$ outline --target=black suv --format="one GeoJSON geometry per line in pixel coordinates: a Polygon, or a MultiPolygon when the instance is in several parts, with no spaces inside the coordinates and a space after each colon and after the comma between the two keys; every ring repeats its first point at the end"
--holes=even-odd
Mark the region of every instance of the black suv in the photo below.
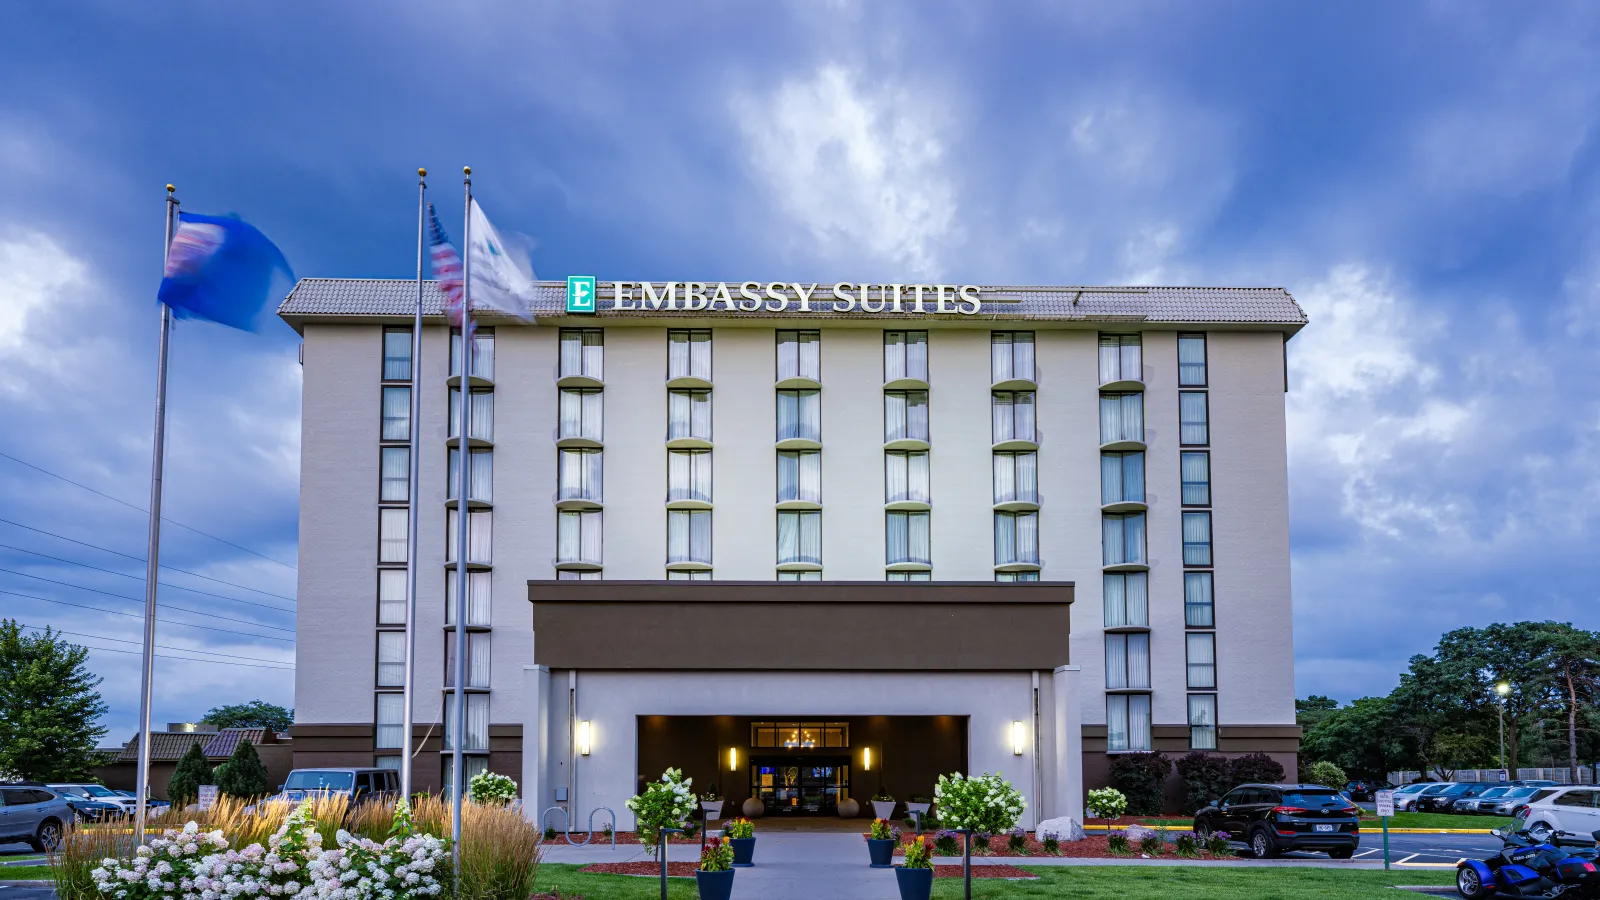
{"type": "Polygon", "coordinates": [[[1335,789],[1320,785],[1246,784],[1235,788],[1195,814],[1194,831],[1201,838],[1217,833],[1226,833],[1231,844],[1241,845],[1255,858],[1270,858],[1284,851],[1303,850],[1327,852],[1333,859],[1350,859],[1359,845],[1358,809],[1335,789]]]}

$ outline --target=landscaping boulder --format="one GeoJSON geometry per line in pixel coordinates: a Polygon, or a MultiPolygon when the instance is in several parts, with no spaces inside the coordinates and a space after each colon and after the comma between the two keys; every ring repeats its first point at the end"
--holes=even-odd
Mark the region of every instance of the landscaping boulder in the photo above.
{"type": "Polygon", "coordinates": [[[1069,817],[1059,817],[1042,821],[1037,825],[1035,835],[1037,840],[1042,841],[1048,836],[1053,836],[1064,842],[1072,842],[1084,839],[1085,835],[1081,823],[1069,817]]]}

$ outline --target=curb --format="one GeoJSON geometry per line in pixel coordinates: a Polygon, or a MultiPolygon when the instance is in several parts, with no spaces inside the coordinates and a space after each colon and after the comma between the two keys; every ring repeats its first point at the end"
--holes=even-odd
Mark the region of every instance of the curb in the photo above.
{"type": "MultiPolygon", "coordinates": [[[[1392,834],[1475,834],[1488,835],[1492,833],[1493,829],[1425,828],[1405,828],[1389,827],[1388,832],[1392,834]]],[[[1122,830],[1130,826],[1083,825],[1085,832],[1092,831],[1122,830]]],[[[1382,834],[1382,826],[1364,827],[1360,830],[1362,834],[1382,834]]],[[[1150,828],[1156,830],[1186,830],[1179,826],[1152,826],[1140,825],[1139,827],[1150,828]]]]}

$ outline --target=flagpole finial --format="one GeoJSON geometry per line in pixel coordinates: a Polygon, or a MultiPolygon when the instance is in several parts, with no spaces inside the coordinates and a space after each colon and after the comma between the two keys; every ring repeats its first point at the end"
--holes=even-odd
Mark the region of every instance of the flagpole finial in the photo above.
{"type": "Polygon", "coordinates": [[[472,171],[470,166],[464,166],[463,169],[464,176],[470,178],[472,171]]]}
{"type": "Polygon", "coordinates": [[[175,186],[169,182],[165,187],[169,195],[175,193],[175,186]]]}
{"type": "Polygon", "coordinates": [[[425,168],[419,167],[417,171],[419,177],[425,178],[427,174],[427,170],[425,168]]]}

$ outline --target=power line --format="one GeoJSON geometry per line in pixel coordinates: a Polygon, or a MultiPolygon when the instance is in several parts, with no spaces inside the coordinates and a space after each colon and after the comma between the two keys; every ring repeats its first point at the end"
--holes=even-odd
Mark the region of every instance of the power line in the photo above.
{"type": "MultiPolygon", "coordinates": [[[[293,667],[277,666],[247,663],[232,663],[222,660],[215,660],[187,657],[174,656],[167,654],[158,653],[154,655],[160,658],[213,664],[287,671],[293,671],[293,667]]],[[[85,647],[87,649],[99,652],[111,652],[142,656],[142,651],[124,650],[115,648],[85,647]]]]}
{"type": "MultiPolygon", "coordinates": [[[[87,486],[1,451],[0,456],[115,502],[148,515],[148,510],[93,488],[87,486]]],[[[162,521],[184,529],[293,570],[297,567],[208,533],[168,518],[162,516],[162,521]]]]}
{"type": "MultiPolygon", "coordinates": [[[[0,549],[8,549],[75,566],[131,579],[143,584],[147,580],[138,576],[107,569],[68,559],[56,557],[35,551],[0,543],[0,549]]],[[[166,587],[243,604],[292,613],[294,609],[226,596],[165,582],[157,581],[158,585],[166,587]]]]}
{"type": "MultiPolygon", "coordinates": [[[[156,648],[174,650],[182,652],[224,657],[224,661],[231,659],[245,660],[256,662],[294,665],[289,661],[254,658],[174,646],[155,644],[156,648]]],[[[135,645],[142,642],[128,639],[121,639],[103,635],[71,631],[50,626],[38,626],[19,623],[19,627],[37,630],[49,630],[55,633],[135,645]]]]}
{"type": "MultiPolygon", "coordinates": [[[[131,597],[84,586],[42,577],[19,571],[0,568],[0,572],[34,579],[71,588],[97,593],[116,598],[138,602],[144,602],[143,598],[131,597]]],[[[292,633],[294,629],[268,625],[254,620],[237,618],[193,609],[172,604],[163,604],[166,608],[186,612],[217,619],[236,622],[253,626],[292,633]]]]}
{"type": "MultiPolygon", "coordinates": [[[[147,559],[68,537],[0,517],[0,522],[73,543],[99,550],[139,562],[147,562],[147,559]]],[[[275,594],[255,588],[226,581],[164,564],[159,564],[161,568],[231,587],[249,591],[297,603],[296,598],[275,594]]]]}
{"type": "MultiPolygon", "coordinates": [[[[34,600],[143,620],[143,615],[61,600],[53,598],[41,597],[8,590],[0,589],[0,594],[9,595],[34,600]]],[[[294,639],[249,633],[173,620],[157,616],[157,622],[260,639],[294,643],[294,639]]]]}

